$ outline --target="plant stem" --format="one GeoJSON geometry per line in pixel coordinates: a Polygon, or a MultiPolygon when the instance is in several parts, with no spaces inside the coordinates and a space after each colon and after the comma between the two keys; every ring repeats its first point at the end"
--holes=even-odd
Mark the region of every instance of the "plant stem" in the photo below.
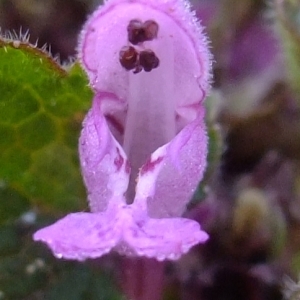
{"type": "Polygon", "coordinates": [[[162,300],[162,295],[164,283],[164,262],[159,262],[155,259],[141,258],[132,258],[124,257],[122,263],[122,287],[125,294],[128,300],[162,300]]]}

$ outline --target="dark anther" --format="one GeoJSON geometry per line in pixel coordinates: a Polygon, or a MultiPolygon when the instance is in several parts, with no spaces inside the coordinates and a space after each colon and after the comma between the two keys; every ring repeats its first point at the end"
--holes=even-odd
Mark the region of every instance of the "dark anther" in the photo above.
{"type": "Polygon", "coordinates": [[[132,46],[126,46],[122,47],[119,53],[119,60],[122,66],[123,67],[127,70],[133,70],[133,73],[136,74],[144,70],[145,72],[149,72],[153,69],[158,67],[159,63],[159,59],[158,58],[152,50],[148,49],[140,52],[132,46]]]}
{"type": "Polygon", "coordinates": [[[132,19],[129,23],[127,27],[128,37],[129,42],[135,45],[143,42],[152,40],[157,37],[158,29],[158,25],[155,21],[151,20],[148,20],[143,23],[143,22],[137,19],[132,19]]]}
{"type": "Polygon", "coordinates": [[[152,50],[145,50],[140,53],[139,62],[139,64],[143,67],[146,72],[150,72],[152,69],[157,68],[159,64],[159,60],[158,58],[152,50]]]}
{"type": "Polygon", "coordinates": [[[155,21],[151,20],[148,20],[144,22],[144,24],[145,32],[147,40],[152,40],[156,38],[157,38],[158,30],[158,25],[155,21]]]}
{"type": "Polygon", "coordinates": [[[119,55],[119,60],[122,66],[127,70],[131,70],[137,67],[138,61],[138,57],[139,55],[135,48],[131,46],[123,46],[125,47],[121,48],[119,55]]]}
{"type": "Polygon", "coordinates": [[[129,42],[135,45],[141,42],[144,42],[145,40],[145,31],[143,27],[143,23],[139,20],[134,19],[129,22],[127,29],[128,34],[128,38],[129,42]]]}

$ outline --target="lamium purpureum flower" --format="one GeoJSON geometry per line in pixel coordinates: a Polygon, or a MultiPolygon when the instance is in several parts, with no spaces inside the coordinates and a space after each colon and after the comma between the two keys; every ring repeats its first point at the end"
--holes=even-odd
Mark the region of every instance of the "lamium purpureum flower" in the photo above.
{"type": "Polygon", "coordinates": [[[209,88],[211,62],[206,39],[187,2],[179,0],[109,0],[94,13],[86,23],[82,32],[78,49],[80,61],[87,73],[91,86],[95,93],[92,106],[84,121],[79,143],[79,150],[82,173],[88,193],[88,199],[91,211],[70,214],[54,224],[35,233],[34,240],[46,242],[58,258],[82,260],[99,257],[113,249],[123,254],[134,256],[145,256],[161,260],[168,259],[175,260],[195,245],[206,241],[208,236],[195,221],[181,217],[206,167],[207,139],[205,126],[203,101],[209,88]]]}

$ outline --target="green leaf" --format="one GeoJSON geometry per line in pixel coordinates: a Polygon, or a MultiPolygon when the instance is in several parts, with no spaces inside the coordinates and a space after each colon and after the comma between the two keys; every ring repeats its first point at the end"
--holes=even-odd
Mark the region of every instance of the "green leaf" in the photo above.
{"type": "Polygon", "coordinates": [[[84,296],[84,300],[125,300],[125,297],[121,295],[120,291],[117,290],[116,286],[114,286],[112,281],[109,276],[103,272],[93,272],[93,276],[90,279],[90,285],[84,296]]]}
{"type": "Polygon", "coordinates": [[[20,249],[21,243],[20,237],[15,227],[11,225],[7,225],[5,226],[1,226],[0,229],[0,256],[8,255],[13,253],[17,253],[20,249]]]}
{"type": "Polygon", "coordinates": [[[0,289],[4,296],[4,299],[14,300],[18,299],[22,299],[40,288],[44,286],[47,275],[45,268],[42,268],[43,264],[42,260],[29,260],[19,255],[9,257],[0,259],[0,289]]]}
{"type": "Polygon", "coordinates": [[[217,90],[212,90],[211,94],[205,103],[207,112],[206,119],[207,128],[207,132],[209,140],[208,151],[208,157],[207,159],[208,163],[207,167],[203,181],[208,182],[213,173],[217,168],[219,164],[223,149],[223,141],[221,133],[220,127],[217,120],[219,117],[219,113],[222,108],[222,100],[217,90]]]}
{"type": "Polygon", "coordinates": [[[111,279],[112,275],[106,272],[100,271],[100,265],[98,266],[99,270],[97,270],[87,263],[82,264],[80,263],[66,263],[63,269],[56,274],[56,279],[51,283],[46,292],[45,297],[46,300],[120,300],[124,299],[116,287],[111,279]]]}
{"type": "MultiPolygon", "coordinates": [[[[0,180],[14,193],[23,195],[33,203],[51,210],[65,211],[82,209],[85,205],[85,192],[80,173],[77,155],[77,143],[82,120],[90,104],[92,96],[85,74],[77,63],[64,69],[46,53],[23,41],[15,41],[0,37],[0,152],[0,180]]],[[[16,206],[21,204],[7,193],[1,198],[1,202],[16,201],[16,206]]]]}
{"type": "MultiPolygon", "coordinates": [[[[27,198],[21,195],[15,190],[6,186],[3,182],[1,183],[0,184],[0,225],[9,221],[11,221],[18,217],[24,212],[30,209],[30,204],[27,198]]],[[[0,238],[0,249],[1,247],[1,236],[0,238]]],[[[3,227],[0,227],[0,232],[2,228],[3,227]]]]}
{"type": "Polygon", "coordinates": [[[55,283],[56,284],[52,285],[45,297],[46,300],[81,300],[86,289],[91,275],[86,267],[82,265],[78,265],[70,269],[66,269],[59,275],[61,275],[55,283]]]}

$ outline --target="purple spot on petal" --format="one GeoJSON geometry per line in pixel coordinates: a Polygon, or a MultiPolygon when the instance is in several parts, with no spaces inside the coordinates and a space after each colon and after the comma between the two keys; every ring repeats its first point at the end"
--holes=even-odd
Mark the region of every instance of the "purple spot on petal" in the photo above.
{"type": "Polygon", "coordinates": [[[124,158],[122,157],[118,148],[117,149],[117,156],[114,161],[115,166],[116,166],[118,172],[120,170],[124,162],[124,158]]]}
{"type": "Polygon", "coordinates": [[[155,166],[159,164],[164,158],[164,156],[160,156],[162,157],[158,157],[156,160],[152,161],[151,160],[150,158],[146,163],[145,163],[141,169],[140,174],[143,175],[148,172],[150,172],[154,170],[155,166]]]}

